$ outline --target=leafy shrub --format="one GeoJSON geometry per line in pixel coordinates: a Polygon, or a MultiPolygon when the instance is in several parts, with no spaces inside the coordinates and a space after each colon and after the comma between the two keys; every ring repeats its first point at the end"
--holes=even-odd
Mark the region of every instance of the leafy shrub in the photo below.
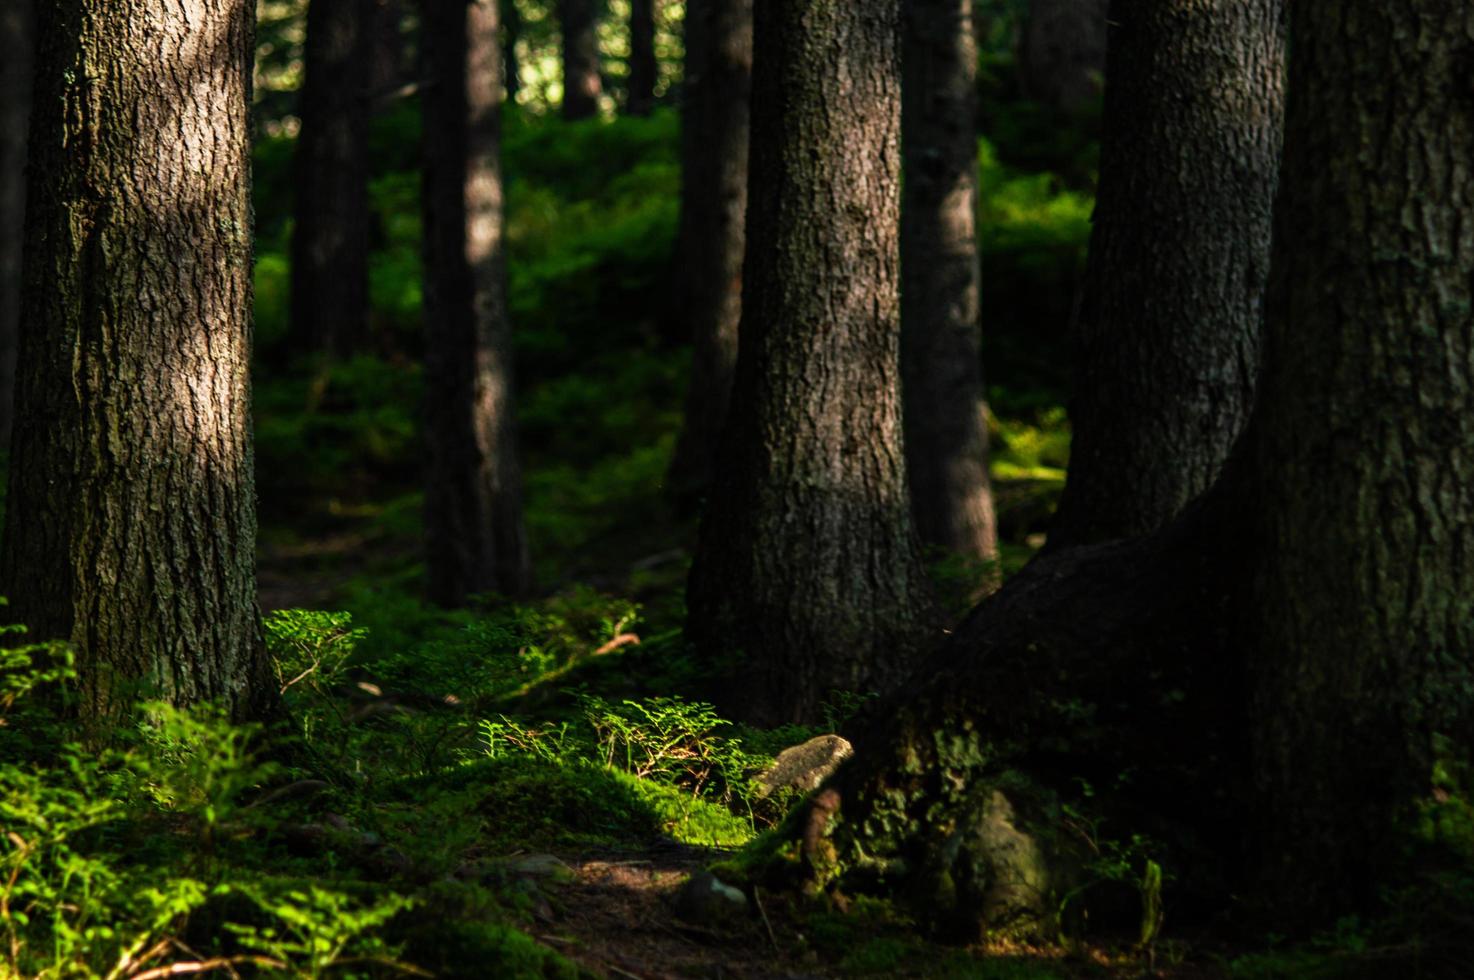
{"type": "MultiPolygon", "coordinates": [[[[370,933],[409,901],[393,894],[366,901],[329,887],[292,885],[268,872],[224,862],[219,851],[228,827],[236,835],[256,819],[244,798],[277,770],[254,760],[247,748],[254,731],[231,724],[208,705],[186,710],[151,703],[143,707],[133,743],[101,751],[67,742],[48,759],[5,757],[0,771],[0,972],[17,977],[129,977],[153,971],[155,976],[252,963],[282,976],[318,977],[326,967],[365,957],[389,963],[394,952],[370,933]],[[212,939],[234,936],[236,942],[198,949],[186,938],[191,918],[218,916],[231,909],[212,939]],[[193,838],[196,849],[179,846],[193,838]]],[[[37,692],[75,678],[69,657],[59,648],[28,647],[0,652],[0,703],[9,724],[37,692]]]]}
{"type": "Polygon", "coordinates": [[[420,387],[419,368],[360,357],[344,362],[309,365],[258,386],[255,402],[256,444],[263,512],[269,516],[311,495],[361,496],[363,487],[386,481],[404,481],[416,472],[416,418],[420,387]]]}
{"type": "Polygon", "coordinates": [[[983,358],[993,411],[1006,417],[1028,418],[1033,413],[1062,403],[1068,389],[1071,358],[1068,335],[1077,290],[1083,274],[1093,200],[1086,194],[1064,188],[1059,178],[1047,172],[1018,172],[1001,163],[991,142],[979,140],[979,248],[982,262],[983,358]]]}

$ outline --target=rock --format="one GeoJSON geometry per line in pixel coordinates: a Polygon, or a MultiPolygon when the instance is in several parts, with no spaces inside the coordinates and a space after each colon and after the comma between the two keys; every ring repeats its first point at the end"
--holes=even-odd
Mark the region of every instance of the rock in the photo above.
{"type": "Polygon", "coordinates": [[[675,915],[686,921],[707,926],[724,926],[747,913],[748,899],[743,892],[722,882],[709,872],[703,870],[695,872],[675,895],[675,915]]]}
{"type": "Polygon", "coordinates": [[[851,744],[843,737],[833,734],[825,734],[789,748],[779,754],[772,765],[758,777],[758,796],[766,796],[782,788],[790,787],[806,793],[815,789],[836,770],[841,762],[850,757],[853,751],[851,744]]]}
{"type": "Polygon", "coordinates": [[[497,876],[503,878],[534,879],[553,884],[568,884],[577,880],[577,874],[571,866],[552,854],[536,853],[496,858],[472,865],[464,865],[457,872],[457,876],[471,878],[484,878],[488,876],[497,876]]]}
{"type": "Polygon", "coordinates": [[[504,867],[513,874],[524,877],[545,879],[557,883],[569,883],[577,880],[577,874],[568,864],[552,854],[529,854],[505,859],[504,867]]]}
{"type": "Polygon", "coordinates": [[[954,872],[962,886],[961,902],[987,934],[1026,938],[1046,935],[1054,906],[1050,897],[1058,883],[1052,880],[1051,867],[1038,838],[1007,795],[999,789],[986,789],[979,799],[981,805],[972,824],[963,834],[954,872]]]}

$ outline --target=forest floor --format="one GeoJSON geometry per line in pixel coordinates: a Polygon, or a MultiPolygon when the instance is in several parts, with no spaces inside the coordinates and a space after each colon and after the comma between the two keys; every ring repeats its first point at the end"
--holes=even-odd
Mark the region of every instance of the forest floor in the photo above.
{"type": "MultiPolygon", "coordinates": [[[[503,826],[494,842],[469,844],[471,852],[499,853],[495,860],[520,869],[513,888],[523,899],[525,918],[518,928],[596,976],[648,980],[671,978],[820,978],[858,976],[1004,978],[1008,979],[1156,977],[1192,980],[1243,975],[1229,969],[1225,959],[1174,941],[1163,942],[1151,955],[1134,949],[1128,939],[1035,949],[1012,946],[966,948],[927,941],[891,905],[857,900],[843,910],[787,894],[753,893],[746,905],[719,916],[689,914],[681,890],[690,877],[731,852],[640,835],[584,847],[547,846],[541,839],[519,847],[515,828],[503,826]]],[[[353,573],[397,567],[413,559],[413,540],[376,529],[371,522],[348,522],[307,534],[266,539],[259,564],[262,608],[336,608],[353,573]]],[[[669,573],[678,576],[682,563],[669,573]]]]}

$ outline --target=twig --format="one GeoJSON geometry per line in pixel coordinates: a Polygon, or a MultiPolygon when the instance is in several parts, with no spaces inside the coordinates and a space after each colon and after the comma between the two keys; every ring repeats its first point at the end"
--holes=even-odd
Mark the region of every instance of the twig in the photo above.
{"type": "MultiPolygon", "coordinates": [[[[175,947],[187,955],[193,957],[197,960],[204,960],[204,956],[177,938],[170,939],[175,947]]],[[[222,967],[233,980],[241,980],[239,972],[235,969],[233,964],[227,964],[222,967]]]]}
{"type": "Polygon", "coordinates": [[[629,980],[645,980],[637,974],[624,970],[613,964],[606,964],[606,968],[613,973],[621,977],[629,978],[629,980]]]}
{"type": "Polygon", "coordinates": [[[232,966],[238,963],[249,963],[273,969],[286,969],[286,963],[266,957],[250,955],[242,955],[231,957],[216,957],[209,960],[181,962],[160,967],[131,976],[128,980],[156,980],[160,978],[211,971],[232,966]]]}
{"type": "Polygon", "coordinates": [[[620,633],[593,651],[592,656],[602,656],[628,645],[639,645],[641,641],[638,635],[631,633],[620,633]]]}
{"type": "Polygon", "coordinates": [[[161,955],[169,948],[170,942],[168,938],[159,941],[145,953],[138,955],[148,941],[148,933],[144,933],[124,952],[115,966],[106,976],[105,980],[115,980],[136,967],[140,967],[161,955]]]}
{"type": "Polygon", "coordinates": [[[409,975],[429,978],[435,975],[416,965],[378,956],[361,956],[334,960],[331,965],[336,966],[353,965],[363,963],[376,964],[394,969],[409,975]]]}
{"type": "Polygon", "coordinates": [[[754,902],[758,909],[771,942],[775,950],[780,949],[777,939],[766,911],[761,899],[760,890],[759,886],[754,885],[753,892],[754,898],[754,902]]]}

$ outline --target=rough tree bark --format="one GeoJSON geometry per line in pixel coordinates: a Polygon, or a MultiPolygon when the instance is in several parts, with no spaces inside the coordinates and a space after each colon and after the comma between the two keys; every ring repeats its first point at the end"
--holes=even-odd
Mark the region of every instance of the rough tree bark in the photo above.
{"type": "Polygon", "coordinates": [[[926,582],[910,517],[901,437],[898,302],[900,79],[898,5],[892,0],[775,0],[756,5],[750,188],[763,190],[750,198],[740,352],[719,471],[702,529],[689,587],[689,633],[709,658],[733,652],[743,657],[725,690],[733,712],[758,722],[811,720],[831,692],[883,689],[899,678],[927,627],[926,582]]]}
{"type": "Polygon", "coordinates": [[[655,46],[655,0],[631,0],[629,21],[630,51],[626,112],[631,115],[640,116],[648,115],[653,107],[658,70],[655,46]]]}
{"type": "Polygon", "coordinates": [[[987,410],[983,395],[980,358],[979,267],[976,232],[977,148],[976,128],[976,65],[971,0],[905,0],[903,130],[904,179],[901,230],[902,287],[902,352],[906,454],[914,517],[922,542],[948,552],[986,561],[996,558],[996,531],[988,463],[987,410]]]}
{"type": "Polygon", "coordinates": [[[295,191],[290,308],[292,331],[306,349],[337,355],[350,353],[363,345],[368,333],[368,149],[369,93],[375,61],[374,0],[310,0],[304,50],[305,71],[299,106],[301,125],[295,156],[295,191]]]}
{"type": "Polygon", "coordinates": [[[258,633],[254,579],[255,509],[250,415],[251,231],[248,111],[254,4],[245,0],[186,0],[165,6],[145,0],[58,0],[38,7],[37,91],[32,125],[17,422],[0,571],[0,591],[12,600],[8,618],[29,624],[35,637],[70,639],[78,651],[84,712],[99,721],[120,711],[139,693],[183,703],[213,699],[243,717],[266,707],[274,690],[258,633]]]}
{"type": "Polygon", "coordinates": [[[1474,740],[1474,286],[1474,186],[1468,162],[1474,154],[1474,106],[1468,95],[1474,8],[1455,0],[1418,0],[1393,7],[1364,0],[1296,5],[1283,194],[1279,200],[1271,324],[1255,437],[1261,560],[1254,604],[1255,741],[1264,832],[1273,843],[1273,882],[1296,910],[1369,894],[1407,855],[1396,843],[1408,805],[1439,785],[1434,768],[1465,772],[1474,740]]]}
{"type": "Polygon", "coordinates": [[[673,458],[669,480],[675,499],[689,506],[701,497],[709,487],[727,411],[737,356],[747,204],[749,112],[752,78],[752,0],[692,0],[686,11],[684,104],[682,110],[682,175],[681,208],[675,255],[679,315],[693,344],[693,357],[682,431],[673,458]]]}
{"type": "MultiPolygon", "coordinates": [[[[1065,113],[1078,113],[1090,107],[1100,96],[1107,63],[1107,0],[1029,0],[1027,13],[1020,33],[1019,70],[1025,94],[1065,113]]],[[[1132,0],[1131,6],[1151,5],[1132,0]]]]}
{"type": "Polygon", "coordinates": [[[597,30],[599,0],[557,0],[562,34],[563,91],[562,114],[566,120],[578,120],[592,117],[598,112],[602,86],[597,30]]]}
{"type": "Polygon", "coordinates": [[[511,332],[506,306],[500,142],[501,72],[496,0],[449,4],[426,2],[423,31],[430,96],[425,100],[424,159],[426,370],[425,436],[429,454],[425,511],[428,592],[434,602],[458,606],[475,593],[525,594],[530,582],[529,551],[522,521],[522,482],[516,447],[512,401],[511,332]]]}
{"type": "Polygon", "coordinates": [[[1099,190],[1076,337],[1076,384],[1070,408],[1074,432],[1068,481],[1051,534],[1050,547],[1144,533],[1163,525],[1214,481],[1252,405],[1281,141],[1284,45],[1281,0],[1131,0],[1113,8],[1099,190]]]}
{"type": "Polygon", "coordinates": [[[0,451],[9,445],[13,417],[16,361],[19,325],[22,239],[25,207],[25,178],[27,133],[31,104],[34,0],[3,0],[0,4],[0,36],[6,37],[9,54],[0,66],[0,451]]]}
{"type": "MultiPolygon", "coordinates": [[[[878,881],[913,898],[923,916],[970,932],[1047,914],[1068,880],[1079,828],[1037,787],[1132,772],[1130,820],[1172,818],[1218,858],[1217,911],[1244,885],[1268,887],[1278,924],[1323,925],[1418,871],[1414,848],[1447,845],[1437,866],[1448,868],[1461,839],[1457,775],[1474,763],[1474,684],[1471,679],[1474,494],[1465,473],[1474,465],[1474,229],[1461,219],[1474,203],[1466,162],[1474,151],[1474,113],[1461,101],[1474,14],[1457,0],[1423,0],[1393,9],[1373,0],[1293,5],[1295,58],[1262,391],[1249,429],[1218,483],[1177,520],[1151,535],[1056,551],[1039,558],[971,616],[857,743],[855,760],[815,797],[790,830],[804,842],[796,871],[815,880],[878,881]]],[[[1201,860],[1177,864],[1200,877],[1201,860]]]]}

